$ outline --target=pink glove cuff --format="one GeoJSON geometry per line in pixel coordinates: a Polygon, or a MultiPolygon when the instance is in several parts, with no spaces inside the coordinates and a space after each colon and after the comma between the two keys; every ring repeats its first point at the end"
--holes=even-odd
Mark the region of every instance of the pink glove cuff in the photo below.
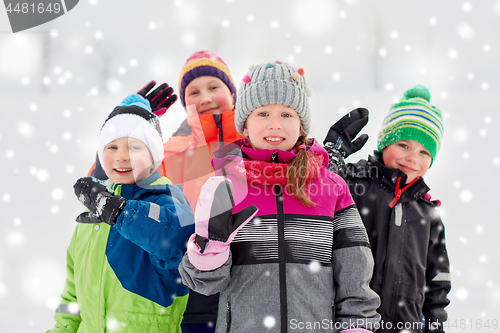
{"type": "Polygon", "coordinates": [[[187,250],[187,254],[190,262],[194,266],[199,270],[204,271],[208,271],[216,269],[220,267],[228,260],[229,256],[230,248],[229,244],[212,240],[208,242],[203,253],[200,253],[200,249],[195,241],[196,233],[191,235],[188,241],[187,250]]]}
{"type": "Polygon", "coordinates": [[[340,331],[340,333],[372,333],[371,331],[361,328],[354,328],[352,329],[348,329],[340,331]]]}

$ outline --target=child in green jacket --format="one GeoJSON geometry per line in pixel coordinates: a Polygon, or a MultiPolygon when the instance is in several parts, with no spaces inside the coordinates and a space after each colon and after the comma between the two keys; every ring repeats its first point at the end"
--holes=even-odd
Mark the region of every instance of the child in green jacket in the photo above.
{"type": "Polygon", "coordinates": [[[92,177],[80,178],[74,186],[75,195],[89,209],[77,217],[78,224],[68,249],[67,260],[67,277],[61,301],[55,313],[56,327],[46,332],[180,332],[180,325],[188,297],[188,288],[181,283],[178,266],[186,249],[186,242],[195,229],[193,212],[180,186],[174,185],[167,179],[154,172],[163,159],[163,142],[158,117],[151,108],[149,101],[139,95],[130,95],[109,115],[100,132],[98,152],[108,179],[104,184],[92,177]]]}

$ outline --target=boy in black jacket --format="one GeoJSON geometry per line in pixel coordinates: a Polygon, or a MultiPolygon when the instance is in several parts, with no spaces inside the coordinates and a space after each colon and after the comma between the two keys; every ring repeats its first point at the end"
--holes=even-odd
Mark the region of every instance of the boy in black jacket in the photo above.
{"type": "Polygon", "coordinates": [[[440,110],[429,104],[430,94],[425,86],[416,86],[406,92],[403,99],[392,106],[379,133],[376,151],[373,156],[354,164],[344,164],[344,158],[361,149],[369,136],[363,135],[356,140],[352,140],[368,122],[368,110],[360,108],[349,113],[331,127],[324,144],[330,156],[330,170],[335,171],[345,179],[364,222],[370,241],[375,265],[370,287],[381,296],[381,306],[378,310],[382,317],[378,332],[443,332],[443,323],[448,317],[444,309],[449,303],[447,295],[451,288],[448,257],[445,244],[444,227],[438,212],[439,201],[431,201],[428,187],[422,178],[432,164],[439,150],[443,133],[442,119],[440,110]]]}

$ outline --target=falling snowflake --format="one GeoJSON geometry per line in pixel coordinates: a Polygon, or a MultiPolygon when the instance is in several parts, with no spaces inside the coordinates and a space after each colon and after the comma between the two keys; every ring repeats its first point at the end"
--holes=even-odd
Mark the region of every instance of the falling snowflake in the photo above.
{"type": "Polygon", "coordinates": [[[448,51],[448,57],[451,59],[456,59],[458,56],[458,52],[454,49],[452,49],[448,51]]]}
{"type": "Polygon", "coordinates": [[[461,301],[465,301],[468,297],[468,291],[464,288],[458,288],[455,293],[455,296],[457,300],[461,301]]]}
{"type": "Polygon", "coordinates": [[[8,233],[7,234],[6,241],[7,239],[7,244],[13,247],[17,247],[23,244],[24,244],[25,239],[25,235],[21,231],[15,230],[8,233]]]}
{"type": "Polygon", "coordinates": [[[472,200],[473,196],[471,191],[469,190],[464,190],[460,192],[460,199],[464,202],[470,202],[472,200]]]}
{"type": "Polygon", "coordinates": [[[474,32],[472,28],[469,25],[465,24],[461,24],[457,27],[457,31],[459,35],[459,36],[466,40],[471,40],[474,36],[474,32]]]}
{"type": "Polygon", "coordinates": [[[276,321],[275,317],[271,316],[266,316],[263,320],[263,325],[267,328],[271,328],[275,327],[276,323],[276,321]]]}
{"type": "Polygon", "coordinates": [[[453,134],[454,138],[457,142],[462,143],[467,141],[469,137],[468,132],[465,128],[459,128],[455,130],[453,134]]]}
{"type": "Polygon", "coordinates": [[[0,283],[0,298],[4,297],[8,295],[8,290],[6,285],[1,282],[0,283]]]}
{"type": "Polygon", "coordinates": [[[111,331],[115,331],[119,327],[119,323],[116,319],[112,318],[107,318],[106,321],[106,328],[111,331]]]}
{"type": "Polygon", "coordinates": [[[63,190],[59,188],[56,188],[52,190],[51,195],[54,200],[58,201],[62,200],[64,196],[64,192],[63,190]]]}
{"type": "Polygon", "coordinates": [[[318,261],[314,261],[314,260],[310,262],[308,266],[311,273],[316,273],[320,271],[321,269],[321,265],[318,261]]]}

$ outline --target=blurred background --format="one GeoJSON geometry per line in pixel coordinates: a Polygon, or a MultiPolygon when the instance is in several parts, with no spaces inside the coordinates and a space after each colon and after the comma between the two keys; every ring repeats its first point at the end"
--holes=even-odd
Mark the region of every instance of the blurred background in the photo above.
{"type": "MultiPolygon", "coordinates": [[[[375,149],[377,132],[390,106],[415,84],[427,84],[432,94],[431,103],[441,109],[444,115],[445,135],[441,151],[425,178],[431,189],[432,198],[442,200],[441,214],[446,227],[447,243],[451,263],[452,285],[448,332],[500,331],[500,261],[498,239],[499,223],[497,190],[500,186],[500,145],[496,135],[500,129],[500,1],[411,0],[265,0],[215,0],[211,1],[179,0],[110,1],[81,0],[75,8],[56,20],[13,35],[5,9],[0,11],[0,332],[42,332],[54,326],[53,314],[64,284],[66,252],[75,224],[74,219],[84,208],[74,197],[72,186],[77,179],[86,175],[94,160],[99,130],[107,115],[123,97],[140,89],[150,80],[166,81],[177,90],[179,73],[186,60],[194,51],[212,49],[228,64],[237,87],[250,64],[279,60],[304,68],[306,80],[315,93],[310,99],[313,123],[311,135],[321,141],[332,124],[351,109],[362,105],[370,110],[370,122],[364,130],[371,137],[364,148],[348,159],[353,162],[366,157],[375,149]]],[[[186,116],[181,103],[176,103],[161,120],[166,140],[186,116]]]]}

